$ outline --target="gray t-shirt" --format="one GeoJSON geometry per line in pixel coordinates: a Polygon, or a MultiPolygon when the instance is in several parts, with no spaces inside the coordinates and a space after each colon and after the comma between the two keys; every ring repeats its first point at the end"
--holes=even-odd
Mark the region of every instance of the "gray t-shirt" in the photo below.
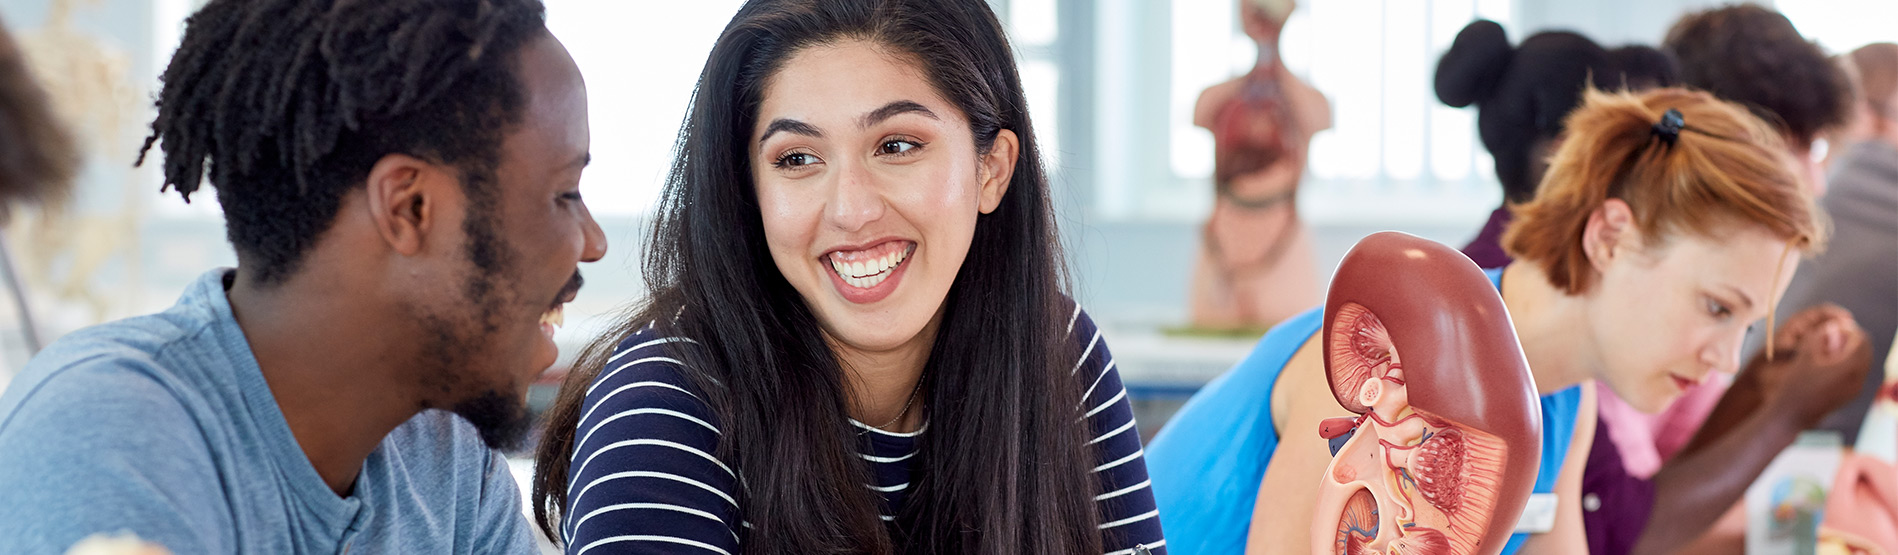
{"type": "Polygon", "coordinates": [[[0,396],[0,554],[60,553],[92,533],[129,531],[182,555],[204,553],[310,554],[449,553],[532,553],[535,547],[516,484],[502,456],[484,445],[472,425],[447,412],[427,410],[392,431],[366,460],[350,497],[340,497],[329,489],[300,450],[227,303],[221,268],[197,278],[171,310],[74,331],[39,354],[0,396]]]}

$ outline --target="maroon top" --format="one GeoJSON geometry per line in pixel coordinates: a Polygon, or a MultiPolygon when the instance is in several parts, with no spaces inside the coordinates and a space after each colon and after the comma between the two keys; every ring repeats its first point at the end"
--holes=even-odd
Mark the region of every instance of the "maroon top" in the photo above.
{"type": "Polygon", "coordinates": [[[1623,555],[1629,553],[1643,532],[1651,514],[1655,498],[1655,487],[1651,481],[1630,475],[1624,469],[1619,451],[1610,436],[1610,421],[1597,421],[1596,436],[1585,467],[1582,484],[1584,525],[1591,555],[1623,555]]]}
{"type": "Polygon", "coordinates": [[[1503,249],[1500,244],[1502,234],[1513,219],[1513,215],[1506,206],[1495,209],[1478,235],[1460,251],[1467,256],[1480,268],[1487,269],[1504,267],[1513,260],[1503,249]]]}

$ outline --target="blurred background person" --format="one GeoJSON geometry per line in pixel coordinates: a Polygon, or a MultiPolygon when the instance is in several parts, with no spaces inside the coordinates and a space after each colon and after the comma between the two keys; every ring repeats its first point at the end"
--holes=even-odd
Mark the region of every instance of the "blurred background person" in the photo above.
{"type": "MultiPolygon", "coordinates": [[[[1829,60],[1823,49],[1802,35],[1785,15],[1761,5],[1746,3],[1701,10],[1683,15],[1667,32],[1662,47],[1678,60],[1683,84],[1741,104],[1779,130],[1792,161],[1818,195],[1824,195],[1826,182],[1820,157],[1814,155],[1814,142],[1850,122],[1852,92],[1845,72],[1829,60]]],[[[1655,440],[1660,457],[1667,458],[1687,444],[1713,407],[1729,377],[1717,376],[1697,390],[1690,392],[1656,419],[1655,440]]],[[[1875,386],[1861,388],[1859,397],[1821,422],[1820,428],[1838,431],[1847,446],[1854,442],[1875,386]]],[[[1852,251],[1844,239],[1833,247],[1852,251]]],[[[1776,321],[1788,317],[1790,312],[1776,312],[1776,321]]],[[[1754,330],[1755,345],[1764,330],[1754,330]]],[[[1746,348],[1748,353],[1758,350],[1758,346],[1746,348]]]]}
{"type": "Polygon", "coordinates": [[[1813,141],[1849,121],[1852,93],[1843,70],[1829,61],[1822,48],[1805,38],[1783,14],[1759,5],[1750,3],[1725,6],[1691,13],[1678,20],[1663,40],[1663,48],[1678,59],[1682,83],[1745,106],[1780,130],[1790,151],[1813,186],[1822,194],[1825,181],[1818,159],[1813,154],[1813,141]]]}
{"type": "MultiPolygon", "coordinates": [[[[0,20],[0,225],[4,225],[17,205],[56,205],[65,201],[79,164],[79,154],[68,131],[52,110],[46,93],[36,81],[21,49],[0,20]]],[[[4,240],[0,237],[0,272],[4,272],[9,302],[14,305],[27,351],[37,351],[42,344],[14,259],[4,240]]]]}
{"type": "MultiPolygon", "coordinates": [[[[1849,310],[1872,339],[1874,365],[1884,361],[1891,349],[1894,332],[1898,332],[1898,43],[1876,43],[1858,48],[1847,57],[1859,75],[1857,133],[1840,134],[1843,139],[1855,142],[1831,145],[1839,152],[1820,203],[1833,222],[1834,231],[1832,247],[1820,256],[1803,261],[1777,310],[1781,318],[1810,306],[1832,302],[1849,310]]],[[[1855,443],[1863,419],[1884,380],[1883,372],[1873,367],[1854,402],[1826,419],[1824,428],[1841,431],[1849,444],[1855,443]]]]}

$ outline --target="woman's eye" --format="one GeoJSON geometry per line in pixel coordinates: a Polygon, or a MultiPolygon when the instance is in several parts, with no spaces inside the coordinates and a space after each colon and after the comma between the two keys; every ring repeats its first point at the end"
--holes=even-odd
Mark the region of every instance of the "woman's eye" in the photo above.
{"type": "Polygon", "coordinates": [[[798,152],[793,152],[782,155],[775,160],[773,166],[780,168],[799,168],[816,163],[816,157],[808,153],[798,152]]]}
{"type": "Polygon", "coordinates": [[[1711,299],[1705,300],[1708,313],[1713,316],[1720,318],[1724,318],[1731,315],[1731,311],[1723,304],[1718,301],[1711,299]]]}
{"type": "Polygon", "coordinates": [[[878,150],[878,154],[887,155],[899,155],[907,153],[919,147],[918,143],[907,140],[889,140],[882,143],[878,150]]]}

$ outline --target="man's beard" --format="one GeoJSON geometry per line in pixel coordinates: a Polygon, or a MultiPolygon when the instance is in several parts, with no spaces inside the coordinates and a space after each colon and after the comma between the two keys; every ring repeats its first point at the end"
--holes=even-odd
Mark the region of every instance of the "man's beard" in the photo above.
{"type": "Polygon", "coordinates": [[[523,447],[533,421],[522,400],[514,396],[490,389],[472,398],[462,400],[454,405],[451,410],[472,424],[477,430],[484,443],[490,448],[505,452],[515,452],[523,447]]]}
{"type": "Polygon", "coordinates": [[[447,408],[473,425],[486,445],[499,451],[515,451],[522,447],[534,421],[522,397],[511,392],[495,389],[493,384],[469,383],[468,377],[484,375],[476,370],[503,360],[516,359],[491,352],[493,337],[505,322],[508,299],[499,298],[503,292],[519,290],[504,280],[505,270],[519,259],[500,242],[493,215],[477,206],[470,213],[463,226],[467,239],[465,254],[470,270],[461,284],[461,313],[452,318],[437,314],[422,315],[419,319],[429,332],[422,351],[425,368],[433,367],[428,379],[436,394],[457,395],[470,386],[481,388],[478,394],[454,400],[447,408]]]}

